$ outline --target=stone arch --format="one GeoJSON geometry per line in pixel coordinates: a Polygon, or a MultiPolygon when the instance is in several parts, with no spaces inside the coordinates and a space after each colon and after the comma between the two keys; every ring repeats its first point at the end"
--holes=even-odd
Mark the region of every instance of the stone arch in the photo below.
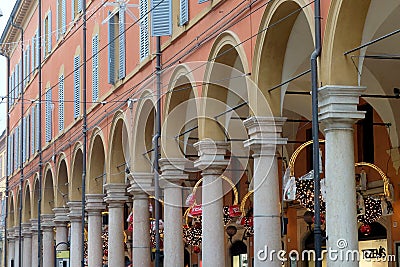
{"type": "Polygon", "coordinates": [[[12,228],[12,227],[16,226],[15,221],[15,217],[17,217],[15,213],[16,210],[15,201],[16,203],[15,198],[14,191],[10,191],[9,202],[9,206],[8,223],[7,221],[8,228],[12,228]]]}
{"type": "Polygon", "coordinates": [[[307,47],[301,46],[301,54],[288,48],[292,45],[291,39],[301,37],[306,38],[310,33],[313,41],[314,32],[313,30],[313,14],[312,7],[302,0],[291,1],[285,0],[279,0],[268,5],[265,11],[261,22],[259,31],[262,32],[257,38],[255,47],[252,72],[254,81],[264,96],[274,116],[282,116],[282,102],[287,87],[279,87],[269,93],[269,90],[278,85],[284,80],[286,80],[302,72],[303,65],[306,57],[309,65],[310,52],[309,45],[307,47]],[[302,24],[300,29],[307,31],[304,37],[294,30],[298,24],[302,24]],[[290,56],[291,60],[287,60],[290,56]]]}
{"type": "Polygon", "coordinates": [[[196,82],[190,66],[186,64],[181,64],[176,67],[171,76],[165,102],[165,109],[162,128],[161,141],[161,153],[163,158],[167,157],[172,158],[182,158],[186,155],[196,153],[190,145],[190,140],[196,140],[198,137],[197,133],[198,123],[198,94],[196,89],[195,91],[196,82]]]}
{"type": "Polygon", "coordinates": [[[32,217],[32,209],[31,194],[32,196],[31,186],[29,180],[27,180],[24,185],[23,196],[23,207],[22,222],[27,224],[32,217]]]}
{"type": "Polygon", "coordinates": [[[39,193],[40,195],[39,188],[39,174],[35,172],[33,180],[32,197],[32,208],[31,217],[34,218],[38,218],[38,206],[37,204],[39,200],[39,193]]]}
{"type": "Polygon", "coordinates": [[[71,174],[69,178],[69,201],[81,201],[82,199],[82,190],[81,192],[82,184],[83,159],[82,144],[79,142],[75,144],[73,157],[72,160],[71,170],[71,174]]]}
{"type": "Polygon", "coordinates": [[[135,137],[133,141],[133,159],[132,164],[134,172],[149,173],[153,171],[151,161],[152,138],[154,134],[155,105],[155,103],[152,96],[152,92],[149,90],[145,90],[142,94],[137,106],[134,123],[133,129],[135,137]]]}
{"type": "MultiPolygon", "coordinates": [[[[340,0],[332,0],[328,14],[322,50],[321,69],[322,67],[321,78],[322,84],[327,85],[357,85],[358,81],[357,72],[351,60],[350,56],[345,56],[343,53],[360,45],[362,40],[362,35],[365,22],[371,0],[356,0],[352,1],[340,0]]],[[[355,51],[354,55],[358,56],[360,51],[355,51]]]]}
{"type": "Polygon", "coordinates": [[[127,163],[126,156],[130,157],[130,151],[129,138],[124,116],[123,111],[118,111],[114,116],[112,125],[110,129],[108,154],[109,156],[107,170],[107,183],[125,183],[125,171],[128,166],[127,163]]]}
{"type": "Polygon", "coordinates": [[[41,207],[42,211],[42,214],[53,214],[53,210],[55,203],[54,204],[55,199],[54,180],[54,173],[52,167],[50,163],[45,164],[44,172],[44,176],[42,190],[42,203],[41,207]]]}
{"type": "Polygon", "coordinates": [[[102,132],[100,128],[96,127],[93,132],[90,143],[88,165],[87,194],[99,194],[103,193],[103,185],[105,181],[106,175],[106,162],[107,162],[106,158],[104,138],[102,132]]]}
{"type": "MultiPolygon", "coordinates": [[[[209,63],[206,68],[204,78],[204,83],[202,95],[203,97],[202,101],[201,114],[199,121],[199,138],[204,139],[209,138],[220,141],[226,141],[231,113],[228,112],[229,115],[220,115],[237,105],[248,101],[248,81],[247,76],[249,72],[248,62],[245,55],[243,48],[240,44],[240,40],[236,34],[230,31],[226,31],[218,36],[214,43],[209,56],[209,63]]],[[[246,104],[242,113],[247,117],[249,112],[246,104]]],[[[239,109],[234,112],[238,113],[239,109]]]]}
{"type": "Polygon", "coordinates": [[[68,175],[69,171],[68,170],[67,158],[65,154],[66,153],[61,153],[58,158],[57,170],[56,189],[55,207],[65,207],[69,199],[68,200],[69,193],[68,180],[69,182],[68,175]]]}

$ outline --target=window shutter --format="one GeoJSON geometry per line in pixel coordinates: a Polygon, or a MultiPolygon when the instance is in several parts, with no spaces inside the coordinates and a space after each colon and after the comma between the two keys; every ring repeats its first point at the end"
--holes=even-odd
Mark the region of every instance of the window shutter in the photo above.
{"type": "Polygon", "coordinates": [[[35,121],[36,117],[35,112],[35,106],[33,106],[31,110],[31,134],[30,132],[31,138],[31,153],[33,156],[35,149],[35,121]]]}
{"type": "Polygon", "coordinates": [[[82,12],[83,8],[82,4],[82,0],[78,0],[78,13],[82,12]]]}
{"type": "Polygon", "coordinates": [[[77,0],[71,0],[71,20],[74,21],[75,17],[75,1],[77,0]]]}
{"type": "Polygon", "coordinates": [[[17,125],[15,132],[15,158],[16,156],[15,164],[15,168],[13,169],[17,169],[19,165],[19,138],[20,140],[19,135],[19,128],[17,125]]]}
{"type": "Polygon", "coordinates": [[[26,65],[26,70],[27,76],[26,74],[27,84],[30,80],[30,57],[31,59],[30,54],[30,47],[28,44],[27,49],[26,65]]]}
{"type": "Polygon", "coordinates": [[[140,0],[139,8],[140,16],[140,59],[141,61],[145,59],[149,54],[149,43],[148,22],[148,13],[147,15],[148,9],[148,0],[140,0]]]}
{"type": "Polygon", "coordinates": [[[7,160],[8,158],[7,165],[7,174],[9,177],[10,173],[10,164],[11,160],[10,145],[10,136],[7,136],[7,160]]]}
{"type": "Polygon", "coordinates": [[[80,56],[78,55],[74,57],[74,118],[78,118],[80,113],[80,65],[79,67],[80,61],[80,56]]]}
{"type": "Polygon", "coordinates": [[[36,139],[35,137],[36,143],[36,151],[40,150],[39,149],[39,141],[41,137],[39,134],[39,127],[41,127],[41,125],[39,125],[39,114],[40,116],[39,107],[39,103],[36,103],[36,117],[35,122],[36,120],[36,125],[35,130],[36,128],[36,135],[35,133],[36,139]]]}
{"type": "Polygon", "coordinates": [[[50,142],[51,141],[52,133],[52,101],[52,89],[49,89],[46,93],[45,115],[45,124],[46,138],[46,142],[50,142]]]}
{"type": "Polygon", "coordinates": [[[49,11],[48,18],[48,53],[50,53],[52,48],[52,20],[51,11],[49,11]]]}
{"type": "Polygon", "coordinates": [[[172,0],[151,0],[152,6],[152,19],[151,23],[152,29],[152,36],[167,36],[172,34],[172,0]]]}
{"type": "Polygon", "coordinates": [[[14,99],[14,102],[19,94],[20,88],[19,90],[20,86],[20,72],[19,63],[17,63],[15,69],[16,67],[15,73],[16,71],[16,88],[15,92],[16,91],[14,99]]]}
{"type": "Polygon", "coordinates": [[[97,101],[99,96],[98,84],[99,80],[98,71],[98,44],[99,40],[98,38],[98,34],[96,34],[92,39],[92,101],[97,101]]]}
{"type": "Polygon", "coordinates": [[[61,0],[62,2],[62,8],[61,6],[62,10],[61,15],[62,16],[61,20],[62,26],[61,25],[62,29],[63,30],[61,30],[63,34],[66,32],[66,0],[61,0]]]}
{"type": "Polygon", "coordinates": [[[59,131],[62,131],[64,128],[64,77],[62,74],[59,78],[59,131]]]}
{"type": "Polygon", "coordinates": [[[35,67],[38,68],[41,63],[39,56],[39,51],[40,47],[39,40],[38,32],[37,30],[35,35],[36,37],[36,58],[35,67]]]}
{"type": "Polygon", "coordinates": [[[25,143],[26,145],[26,117],[23,117],[22,120],[22,126],[21,130],[22,132],[22,136],[23,136],[21,141],[22,157],[21,162],[25,162],[26,154],[25,143]]]}
{"type": "Polygon", "coordinates": [[[125,67],[125,14],[124,10],[120,9],[119,14],[119,79],[123,79],[124,78],[126,74],[125,67]]]}
{"type": "Polygon", "coordinates": [[[21,67],[23,67],[22,70],[22,84],[23,88],[25,87],[26,83],[26,78],[25,80],[26,74],[26,51],[27,50],[23,51],[22,56],[23,54],[22,63],[21,67]]]}
{"type": "Polygon", "coordinates": [[[180,0],[180,24],[181,26],[185,25],[188,21],[188,0],[180,0]]]}
{"type": "Polygon", "coordinates": [[[31,61],[31,72],[33,72],[35,68],[35,53],[36,49],[35,44],[36,34],[32,39],[32,46],[31,61]]]}
{"type": "Polygon", "coordinates": [[[56,40],[57,42],[59,38],[61,25],[59,25],[59,19],[60,15],[59,14],[60,10],[59,5],[61,0],[57,0],[56,3],[56,40]]]}
{"type": "Polygon", "coordinates": [[[110,84],[114,84],[115,82],[115,33],[114,26],[115,20],[115,16],[113,16],[109,19],[108,24],[108,44],[109,42],[108,51],[108,83],[110,84]]]}

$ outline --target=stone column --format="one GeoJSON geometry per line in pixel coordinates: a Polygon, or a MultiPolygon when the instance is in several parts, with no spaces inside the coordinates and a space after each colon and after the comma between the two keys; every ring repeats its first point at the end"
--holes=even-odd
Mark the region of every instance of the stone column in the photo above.
{"type": "Polygon", "coordinates": [[[57,246],[56,250],[67,250],[68,248],[67,244],[64,243],[68,243],[68,232],[67,223],[69,222],[68,213],[69,212],[68,208],[64,207],[53,208],[54,216],[55,214],[54,220],[56,232],[56,238],[55,245],[57,246]]]}
{"type": "Polygon", "coordinates": [[[54,229],[55,225],[53,219],[54,221],[54,215],[50,214],[43,214],[42,217],[42,221],[43,241],[43,267],[53,267],[54,265],[54,229]]]}
{"type": "Polygon", "coordinates": [[[32,242],[31,253],[31,266],[34,267],[38,266],[38,223],[37,219],[31,219],[30,221],[31,225],[32,239],[31,244],[32,242]]]}
{"type": "Polygon", "coordinates": [[[245,147],[250,147],[253,151],[254,164],[253,177],[254,190],[253,201],[254,205],[253,209],[254,223],[254,267],[262,266],[275,267],[281,266],[281,262],[277,259],[276,255],[270,259],[269,252],[272,250],[278,251],[282,249],[281,240],[279,181],[278,168],[276,150],[278,145],[284,145],[288,141],[284,138],[281,138],[282,127],[286,119],[278,117],[252,117],[243,122],[248,129],[249,139],[244,142],[245,147]]]}
{"type": "Polygon", "coordinates": [[[76,201],[72,202],[68,202],[67,204],[69,208],[69,212],[68,216],[70,221],[70,266],[81,266],[81,261],[83,246],[83,242],[81,233],[82,229],[82,205],[80,201],[76,201]]]}
{"type": "Polygon", "coordinates": [[[194,166],[202,169],[203,182],[202,185],[202,237],[202,256],[203,266],[225,266],[225,248],[224,244],[225,234],[223,220],[223,187],[221,175],[228,162],[224,157],[226,153],[227,144],[223,142],[215,142],[211,140],[203,140],[196,143],[194,146],[198,150],[199,158],[194,164],[194,166]]]}
{"type": "Polygon", "coordinates": [[[102,244],[103,246],[102,235],[102,211],[105,210],[104,195],[102,194],[87,194],[86,197],[86,208],[88,219],[88,263],[92,266],[102,266],[103,260],[103,251],[102,244]]]}
{"type": "Polygon", "coordinates": [[[184,247],[182,239],[178,237],[182,236],[182,190],[181,183],[188,178],[188,174],[184,173],[185,164],[188,160],[184,159],[178,159],[180,158],[170,159],[165,158],[160,160],[160,165],[162,173],[160,181],[160,185],[164,190],[164,266],[184,266],[184,247]]]}
{"type": "MultiPolygon", "coordinates": [[[[326,231],[328,238],[327,247],[334,250],[347,250],[354,250],[358,251],[358,240],[356,202],[356,192],[354,150],[354,142],[353,125],[358,120],[364,118],[364,112],[357,110],[360,95],[366,89],[361,87],[345,86],[324,86],[319,91],[320,98],[319,100],[320,112],[319,117],[325,128],[325,159],[326,193],[326,231]]],[[[333,260],[328,257],[328,266],[354,267],[358,265],[358,261],[350,260],[345,257],[342,259],[333,260]]]]}
{"type": "Polygon", "coordinates": [[[26,223],[22,224],[23,244],[23,259],[22,263],[23,267],[29,267],[31,266],[32,250],[32,237],[31,224],[29,223],[26,223]]]}
{"type": "Polygon", "coordinates": [[[148,193],[154,191],[152,187],[152,182],[154,175],[150,173],[137,173],[128,176],[131,185],[128,189],[128,192],[132,194],[133,198],[133,226],[132,249],[132,254],[133,266],[140,266],[147,267],[151,266],[150,249],[150,240],[149,199],[148,193]]]}
{"type": "Polygon", "coordinates": [[[20,248],[19,243],[20,245],[19,238],[19,227],[15,227],[14,237],[15,237],[14,242],[15,243],[14,248],[14,253],[15,251],[14,258],[14,267],[19,267],[19,260],[20,248]]]}
{"type": "Polygon", "coordinates": [[[13,261],[15,265],[15,243],[14,228],[10,228],[12,229],[8,229],[8,238],[7,236],[8,244],[8,267],[10,267],[12,266],[11,263],[13,261]]]}
{"type": "Polygon", "coordinates": [[[108,241],[108,266],[124,266],[124,233],[124,205],[128,198],[126,194],[126,184],[107,184],[103,187],[107,190],[107,195],[104,199],[108,206],[109,213],[108,228],[109,232],[108,241]]]}

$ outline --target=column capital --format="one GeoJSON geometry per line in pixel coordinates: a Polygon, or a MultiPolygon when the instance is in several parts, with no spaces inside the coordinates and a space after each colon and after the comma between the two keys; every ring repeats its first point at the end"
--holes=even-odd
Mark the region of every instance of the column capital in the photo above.
{"type": "Polygon", "coordinates": [[[79,201],[70,201],[72,202],[68,202],[67,205],[69,208],[69,212],[68,216],[71,222],[72,221],[81,221],[82,215],[82,203],[79,201]]]}
{"type": "Polygon", "coordinates": [[[279,145],[285,145],[287,142],[287,138],[282,138],[281,135],[283,126],[287,119],[283,117],[263,117],[253,116],[244,121],[244,124],[248,130],[249,138],[248,140],[244,141],[244,147],[250,147],[257,154],[270,154],[275,155],[276,151],[276,147],[279,145]]]}
{"type": "Polygon", "coordinates": [[[104,201],[108,203],[110,205],[120,205],[125,203],[129,199],[126,193],[126,184],[118,183],[109,183],[104,185],[105,190],[107,191],[107,195],[104,197],[104,201]]]}
{"type": "Polygon", "coordinates": [[[54,222],[57,224],[64,224],[68,222],[69,220],[68,216],[69,210],[67,207],[56,207],[58,208],[53,208],[54,216],[54,222]]]}
{"type": "Polygon", "coordinates": [[[42,230],[52,230],[55,226],[54,219],[54,215],[52,214],[43,214],[42,216],[41,214],[42,222],[42,230]]]}
{"type": "Polygon", "coordinates": [[[35,217],[34,219],[30,219],[31,229],[31,230],[33,233],[37,233],[38,231],[38,221],[35,217]]]}
{"type": "Polygon", "coordinates": [[[160,168],[161,168],[160,187],[164,188],[180,186],[181,183],[188,178],[188,175],[189,174],[185,173],[185,167],[188,163],[188,160],[184,158],[163,158],[159,160],[160,168]]]}
{"type": "Polygon", "coordinates": [[[15,230],[14,228],[11,228],[7,229],[7,240],[10,242],[14,242],[15,238],[16,238],[15,235],[15,230]]]}
{"type": "Polygon", "coordinates": [[[105,210],[106,206],[104,200],[105,195],[103,194],[89,194],[87,195],[86,196],[86,212],[87,210],[89,214],[92,213],[101,213],[101,211],[105,210]]]}
{"type": "Polygon", "coordinates": [[[145,173],[133,172],[128,175],[128,178],[131,186],[127,189],[128,192],[135,196],[135,195],[144,194],[149,194],[154,191],[153,182],[154,174],[152,173],[145,173]]]}
{"type": "Polygon", "coordinates": [[[22,223],[22,233],[24,237],[30,237],[32,235],[31,224],[32,223],[22,223]]]}
{"type": "Polygon", "coordinates": [[[366,89],[365,87],[355,86],[327,85],[319,89],[319,118],[322,123],[326,125],[327,128],[351,128],[356,121],[365,117],[365,112],[356,110],[359,103],[359,98],[366,89]]]}
{"type": "Polygon", "coordinates": [[[219,172],[227,166],[229,162],[228,160],[225,160],[226,151],[228,147],[228,143],[221,141],[216,141],[209,139],[205,139],[207,140],[202,140],[194,144],[194,146],[198,152],[199,159],[194,162],[194,167],[202,169],[203,171],[212,172],[219,172]]]}

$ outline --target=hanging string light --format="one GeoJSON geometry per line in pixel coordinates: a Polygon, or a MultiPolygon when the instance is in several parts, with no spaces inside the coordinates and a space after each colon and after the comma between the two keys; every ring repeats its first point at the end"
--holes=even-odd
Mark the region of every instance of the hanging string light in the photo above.
{"type": "MultiPolygon", "coordinates": [[[[296,181],[296,199],[300,204],[302,206],[311,211],[314,211],[314,190],[313,171],[310,171],[310,172],[300,178],[296,181]]],[[[319,197],[320,201],[320,209],[323,214],[325,211],[325,202],[321,193],[319,197]]]]}
{"type": "Polygon", "coordinates": [[[358,215],[358,221],[364,224],[371,224],[371,223],[376,221],[382,216],[381,201],[381,200],[370,196],[366,196],[365,198],[364,196],[365,214],[358,215]]]}

